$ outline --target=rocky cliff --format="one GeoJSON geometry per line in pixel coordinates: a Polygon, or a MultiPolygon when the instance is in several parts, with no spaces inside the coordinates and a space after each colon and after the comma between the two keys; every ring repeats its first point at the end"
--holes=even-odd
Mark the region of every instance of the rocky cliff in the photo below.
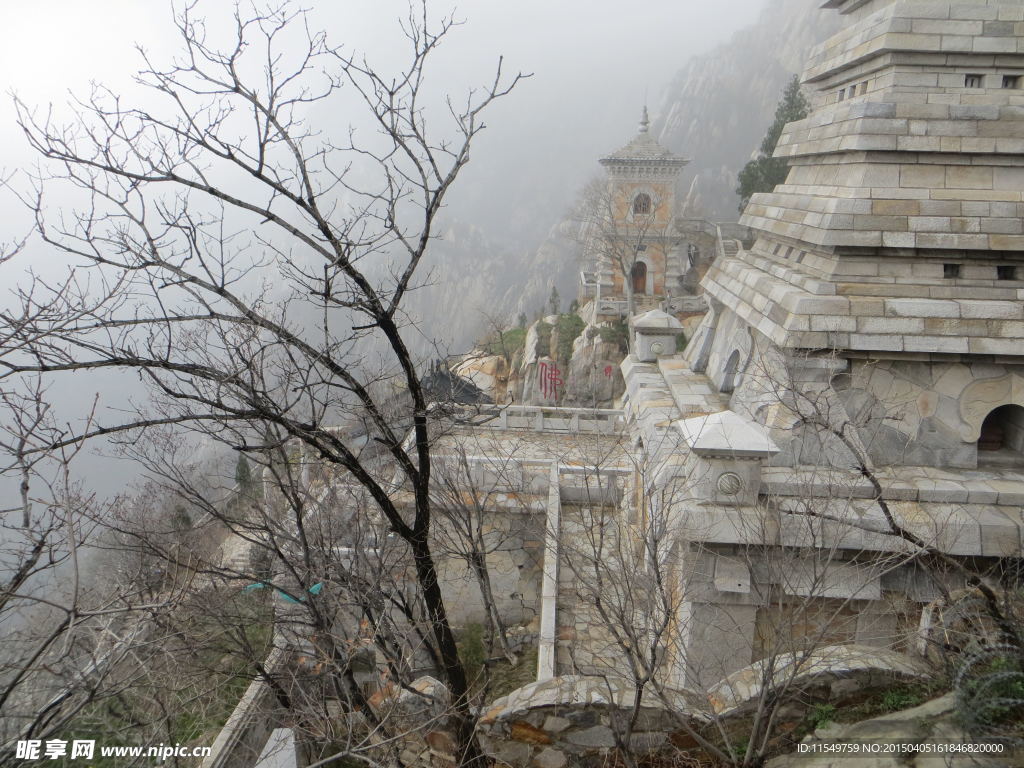
{"type": "Polygon", "coordinates": [[[653,129],[660,143],[692,159],[685,179],[700,213],[713,220],[736,220],[738,199],[734,193],[737,173],[758,148],[769,125],[786,82],[800,71],[811,46],[835,32],[841,19],[837,14],[820,12],[821,0],[771,0],[755,24],[735,34],[729,42],[705,55],[691,57],[678,72],[656,106],[653,129]]]}
{"type": "MultiPolygon", "coordinates": [[[[683,197],[691,190],[690,200],[708,219],[725,221],[737,219],[736,175],[762,141],[786,81],[799,70],[810,46],[830,34],[839,17],[817,11],[822,0],[770,0],[756,23],[736,34],[730,42],[706,54],[687,59],[685,51],[680,52],[680,69],[652,109],[657,137],[664,146],[692,159],[681,180],[683,197]]],[[[413,318],[421,320],[426,338],[444,339],[450,352],[466,351],[490,324],[484,315],[509,325],[523,311],[532,319],[555,285],[566,302],[576,294],[579,268],[579,248],[567,221],[558,221],[574,204],[571,198],[553,202],[547,189],[566,189],[565,169],[549,166],[526,166],[516,170],[540,188],[533,197],[521,199],[515,210],[491,212],[472,222],[457,217],[462,208],[455,199],[427,264],[433,287],[413,296],[409,305],[413,318]]],[[[471,175],[467,180],[476,202],[467,210],[478,210],[480,201],[488,199],[484,188],[471,175]]],[[[589,177],[580,175],[575,186],[580,189],[589,177]]],[[[595,156],[592,176],[601,173],[595,156]]],[[[679,23],[685,23],[685,8],[681,8],[679,23]]],[[[565,131],[582,130],[586,126],[565,127],[565,131]]]]}

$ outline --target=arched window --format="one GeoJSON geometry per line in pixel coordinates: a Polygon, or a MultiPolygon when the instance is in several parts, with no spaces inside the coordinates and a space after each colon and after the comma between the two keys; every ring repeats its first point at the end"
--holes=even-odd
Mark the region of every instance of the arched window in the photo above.
{"type": "Polygon", "coordinates": [[[640,193],[633,199],[633,215],[647,215],[651,213],[652,203],[650,196],[645,193],[640,193]]]}
{"type": "Polygon", "coordinates": [[[634,263],[631,269],[630,277],[632,285],[632,293],[635,295],[642,295],[646,294],[647,275],[647,264],[641,260],[634,263]]]}
{"type": "Polygon", "coordinates": [[[998,407],[991,411],[983,421],[977,445],[980,463],[1006,463],[1018,465],[1024,461],[1024,407],[1013,404],[998,407]]]}

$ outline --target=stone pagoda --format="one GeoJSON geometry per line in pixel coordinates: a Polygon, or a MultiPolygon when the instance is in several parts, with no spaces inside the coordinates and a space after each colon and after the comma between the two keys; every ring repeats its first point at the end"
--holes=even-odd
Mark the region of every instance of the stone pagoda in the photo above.
{"type": "Polygon", "coordinates": [[[1024,4],[1014,0],[961,2],[889,0],[829,0],[824,6],[849,18],[844,30],[814,50],[803,79],[813,105],[810,117],[786,126],[775,154],[790,160],[789,178],[772,192],[754,196],[741,219],[758,234],[754,247],[714,266],[703,284],[713,306],[690,353],[690,364],[731,395],[734,406],[776,431],[783,463],[828,461],[849,467],[849,452],[834,439],[799,434],[783,409],[772,408],[769,397],[781,386],[807,392],[838,421],[856,424],[856,437],[879,464],[966,469],[988,466],[1024,467],[1024,202],[1024,4]]]}
{"type": "Polygon", "coordinates": [[[680,683],[706,686],[708,668],[738,669],[768,654],[766,630],[789,621],[787,599],[804,606],[806,620],[789,633],[794,644],[805,633],[838,643],[917,650],[943,599],[965,585],[961,574],[942,584],[912,556],[901,562],[902,539],[884,533],[896,525],[936,551],[999,577],[1021,554],[1024,452],[1024,4],[1016,0],[830,0],[822,6],[846,17],[844,29],[814,50],[802,80],[813,105],[809,117],[786,126],[776,152],[792,164],[787,180],[770,193],[754,195],[741,221],[756,233],[753,246],[714,261],[702,285],[711,307],[682,356],[625,360],[626,415],[653,477],[648,496],[672,494],[660,515],[680,542],[680,574],[687,599],[679,621],[686,639],[674,656],[680,683]],[[728,440],[710,452],[700,430],[727,428],[728,440]],[[815,606],[834,618],[827,626],[810,617],[815,606]]]}
{"type": "Polygon", "coordinates": [[[621,315],[625,308],[627,294],[632,294],[635,308],[650,309],[672,292],[678,294],[682,278],[689,265],[676,228],[676,178],[689,161],[662,147],[650,134],[648,114],[644,107],[637,135],[626,145],[599,161],[606,171],[605,183],[588,202],[591,218],[584,257],[588,269],[582,274],[581,303],[594,298],[598,315],[621,315]]]}

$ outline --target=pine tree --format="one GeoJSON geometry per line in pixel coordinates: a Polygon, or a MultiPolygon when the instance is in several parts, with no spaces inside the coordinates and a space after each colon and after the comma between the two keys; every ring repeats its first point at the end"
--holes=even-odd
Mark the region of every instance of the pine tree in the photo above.
{"type": "Polygon", "coordinates": [[[556,315],[560,313],[561,299],[557,287],[553,287],[548,301],[550,310],[549,314],[556,315]]]}
{"type": "Polygon", "coordinates": [[[788,161],[784,158],[776,158],[772,156],[786,124],[806,117],[809,111],[809,104],[801,91],[798,77],[794,76],[787,85],[776,111],[774,121],[762,143],[757,157],[747,163],[738,175],[738,185],[736,192],[740,198],[739,210],[743,212],[753,194],[761,192],[771,192],[776,185],[784,182],[788,173],[788,161]]]}

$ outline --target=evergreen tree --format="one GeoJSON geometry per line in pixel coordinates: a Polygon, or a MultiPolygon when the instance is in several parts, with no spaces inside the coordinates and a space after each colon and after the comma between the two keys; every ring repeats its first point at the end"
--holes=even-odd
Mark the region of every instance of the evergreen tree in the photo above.
{"type": "Polygon", "coordinates": [[[801,91],[798,77],[794,76],[787,85],[776,111],[774,121],[762,143],[758,155],[744,166],[738,176],[738,185],[736,192],[740,198],[739,210],[742,212],[746,207],[752,195],[761,192],[771,192],[775,186],[784,182],[788,173],[788,159],[772,157],[779,139],[786,124],[806,117],[809,111],[809,104],[801,91]]]}
{"type": "Polygon", "coordinates": [[[238,459],[235,470],[235,480],[238,486],[239,492],[246,493],[252,488],[252,477],[251,470],[244,454],[239,453],[238,459]]]}
{"type": "Polygon", "coordinates": [[[552,291],[548,301],[550,313],[548,314],[556,315],[560,313],[561,300],[558,292],[557,287],[552,287],[552,291]]]}
{"type": "Polygon", "coordinates": [[[517,327],[523,329],[521,328],[526,328],[527,324],[527,316],[525,312],[521,312],[518,316],[517,321],[517,327]]]}

